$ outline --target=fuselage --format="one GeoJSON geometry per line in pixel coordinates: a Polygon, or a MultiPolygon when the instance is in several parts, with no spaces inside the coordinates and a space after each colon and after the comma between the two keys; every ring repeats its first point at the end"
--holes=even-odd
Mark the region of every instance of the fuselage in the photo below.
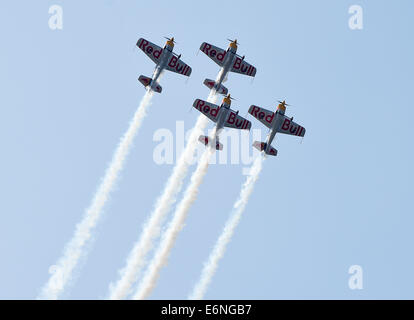
{"type": "Polygon", "coordinates": [[[219,135],[224,126],[225,123],[228,118],[228,115],[230,111],[231,100],[230,95],[229,95],[224,98],[219,110],[218,117],[216,124],[214,135],[215,141],[219,142],[219,135]]]}
{"type": "Polygon", "coordinates": [[[222,103],[222,104],[219,110],[218,119],[216,124],[215,135],[217,141],[220,132],[224,127],[225,121],[227,120],[229,111],[229,105],[222,103]]]}
{"type": "Polygon", "coordinates": [[[237,50],[237,46],[236,44],[232,42],[226,52],[226,54],[223,63],[222,70],[221,70],[219,79],[216,82],[216,87],[219,88],[222,83],[223,83],[231,69],[233,65],[237,50]]]}
{"type": "Polygon", "coordinates": [[[270,146],[273,141],[278,130],[281,126],[282,122],[284,118],[284,115],[286,108],[284,104],[279,104],[275,113],[273,122],[266,140],[266,146],[265,151],[268,152],[270,151],[270,146]]]}
{"type": "Polygon", "coordinates": [[[168,40],[165,46],[164,47],[160,58],[160,62],[156,65],[152,78],[151,88],[153,88],[157,83],[158,79],[162,72],[165,68],[173,53],[174,44],[172,40],[168,40]]]}

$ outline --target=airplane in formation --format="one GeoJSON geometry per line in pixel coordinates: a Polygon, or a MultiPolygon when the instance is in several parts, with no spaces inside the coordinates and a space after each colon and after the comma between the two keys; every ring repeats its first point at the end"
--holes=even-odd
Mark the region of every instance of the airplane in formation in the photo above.
{"type": "Polygon", "coordinates": [[[162,48],[151,42],[141,37],[137,42],[136,46],[137,45],[156,65],[152,78],[141,75],[138,80],[148,89],[161,94],[162,88],[158,83],[158,79],[163,70],[167,70],[181,74],[185,76],[190,76],[192,71],[191,67],[189,66],[180,59],[181,55],[182,54],[178,55],[173,52],[175,42],[174,37],[170,38],[165,37],[167,41],[163,49],[162,48]]]}
{"type": "Polygon", "coordinates": [[[275,136],[278,132],[295,136],[304,137],[306,129],[293,121],[293,117],[290,118],[285,115],[286,106],[289,106],[284,99],[284,101],[279,101],[278,100],[279,104],[275,112],[253,105],[251,105],[248,111],[251,115],[257,119],[270,129],[266,142],[262,142],[256,141],[253,144],[254,147],[260,151],[266,152],[264,154],[275,156],[277,155],[277,150],[271,146],[272,140],[273,142],[275,136]]]}
{"type": "MultiPolygon", "coordinates": [[[[214,141],[210,141],[216,145],[215,146],[216,150],[223,150],[223,145],[219,141],[219,135],[221,130],[225,127],[240,129],[250,130],[251,126],[251,122],[244,118],[238,115],[239,111],[235,111],[230,108],[232,98],[229,93],[228,95],[224,97],[221,106],[216,105],[206,101],[200,99],[196,99],[193,104],[193,107],[202,113],[215,123],[216,123],[216,128],[215,132],[214,141]]],[[[209,143],[209,137],[201,135],[199,138],[199,141],[207,146],[209,143]]]]}
{"type": "MultiPolygon", "coordinates": [[[[225,80],[229,72],[234,72],[253,77],[255,77],[257,71],[255,67],[245,61],[245,56],[241,56],[237,54],[238,45],[237,40],[232,40],[228,39],[230,42],[228,49],[225,50],[205,42],[201,43],[200,50],[218,64],[222,69],[218,80],[205,79],[204,83],[209,89],[213,89],[218,93],[225,95],[221,105],[219,106],[197,98],[193,103],[193,107],[205,115],[216,124],[216,128],[214,141],[210,141],[209,137],[201,135],[198,140],[206,145],[214,142],[216,150],[222,150],[223,146],[219,141],[219,135],[221,130],[225,127],[240,129],[250,130],[251,126],[251,122],[244,118],[238,115],[239,111],[235,111],[230,108],[232,98],[228,93],[228,89],[222,84],[225,80]]],[[[162,88],[158,83],[158,78],[163,70],[169,70],[187,76],[191,76],[192,68],[180,60],[181,56],[174,53],[173,50],[175,42],[174,37],[167,39],[164,49],[141,37],[136,44],[156,65],[152,78],[141,75],[138,80],[149,90],[161,93],[162,88]]],[[[255,141],[252,146],[268,155],[276,156],[278,152],[271,144],[277,132],[302,137],[304,137],[306,129],[294,122],[292,118],[285,116],[286,107],[289,106],[285,101],[280,101],[275,112],[253,105],[251,105],[248,112],[270,129],[266,142],[255,141]]]]}
{"type": "Polygon", "coordinates": [[[222,84],[225,80],[229,71],[233,72],[243,74],[248,76],[255,77],[256,73],[256,68],[250,64],[245,61],[245,56],[241,56],[237,54],[238,44],[237,39],[233,40],[228,39],[230,42],[228,49],[226,50],[220,48],[205,42],[201,43],[200,50],[204,53],[221,67],[223,68],[220,78],[216,81],[209,79],[204,79],[204,84],[210,89],[215,89],[219,93],[225,95],[228,93],[228,89],[222,84]]]}

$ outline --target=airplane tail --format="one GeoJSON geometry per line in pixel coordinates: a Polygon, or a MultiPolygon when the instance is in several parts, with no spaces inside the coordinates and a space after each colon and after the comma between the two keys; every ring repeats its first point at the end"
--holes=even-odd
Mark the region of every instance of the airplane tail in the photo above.
{"type": "MultiPolygon", "coordinates": [[[[199,135],[199,141],[205,145],[207,146],[210,140],[209,137],[201,135],[200,137],[199,135]]],[[[215,146],[216,150],[221,150],[223,149],[223,145],[218,141],[216,139],[216,144],[215,146]]]]}
{"type": "Polygon", "coordinates": [[[260,151],[263,151],[268,155],[276,156],[278,151],[270,145],[268,151],[266,150],[267,144],[264,142],[255,141],[253,144],[254,147],[260,151]]]}
{"type": "Polygon", "coordinates": [[[217,93],[225,95],[227,95],[228,91],[228,89],[223,85],[218,86],[218,84],[213,80],[209,79],[205,79],[204,81],[204,85],[211,89],[214,88],[216,89],[217,93]]]}
{"type": "Polygon", "coordinates": [[[158,84],[153,85],[153,80],[150,78],[143,75],[141,75],[138,79],[146,88],[151,89],[156,92],[159,93],[163,92],[162,91],[162,87],[158,84]]]}

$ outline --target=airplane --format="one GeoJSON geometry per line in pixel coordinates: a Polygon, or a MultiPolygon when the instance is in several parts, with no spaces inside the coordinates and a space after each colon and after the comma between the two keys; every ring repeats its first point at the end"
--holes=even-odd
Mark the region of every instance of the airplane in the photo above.
{"type": "MultiPolygon", "coordinates": [[[[193,104],[193,107],[202,113],[206,116],[211,120],[216,123],[216,128],[214,140],[216,150],[223,150],[223,145],[219,141],[219,135],[221,130],[225,127],[250,130],[251,126],[251,122],[242,117],[238,115],[239,111],[235,111],[230,108],[232,98],[229,93],[223,100],[221,106],[216,105],[206,101],[200,99],[196,99],[193,104]]],[[[207,146],[209,143],[209,137],[201,135],[199,139],[200,142],[207,146]]]]}
{"type": "Polygon", "coordinates": [[[165,37],[167,40],[164,49],[151,42],[141,37],[137,42],[136,46],[137,45],[156,65],[152,78],[141,75],[138,80],[148,89],[146,90],[152,90],[161,94],[162,88],[158,83],[158,79],[163,70],[167,70],[175,72],[189,77],[192,71],[191,67],[186,64],[180,59],[181,55],[176,55],[173,51],[174,46],[175,42],[174,37],[170,38],[165,37]]]}
{"type": "Polygon", "coordinates": [[[226,50],[220,48],[205,42],[201,43],[200,50],[204,53],[220,66],[223,70],[217,82],[213,80],[209,79],[204,79],[204,85],[211,89],[213,88],[219,93],[225,95],[228,93],[228,89],[224,86],[222,84],[225,80],[229,71],[234,72],[242,74],[253,77],[255,77],[256,72],[256,68],[248,63],[244,60],[245,56],[241,56],[237,54],[237,50],[238,46],[237,39],[233,40],[227,39],[230,43],[228,49],[226,50]]]}
{"type": "Polygon", "coordinates": [[[279,104],[275,112],[270,111],[260,107],[253,105],[251,105],[248,112],[270,129],[266,142],[261,142],[255,141],[253,144],[254,147],[260,151],[264,151],[268,155],[276,156],[278,151],[270,145],[278,132],[295,136],[304,137],[306,129],[293,121],[293,117],[289,118],[290,117],[285,116],[286,106],[289,106],[284,99],[284,101],[279,101],[278,100],[279,104]]]}

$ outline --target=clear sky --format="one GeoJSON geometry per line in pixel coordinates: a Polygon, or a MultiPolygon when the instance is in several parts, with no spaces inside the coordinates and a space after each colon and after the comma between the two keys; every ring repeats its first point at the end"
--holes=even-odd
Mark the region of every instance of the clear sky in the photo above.
{"type": "MultiPolygon", "coordinates": [[[[63,297],[67,299],[105,298],[110,281],[114,281],[154,204],[172,170],[172,165],[157,165],[153,159],[153,150],[159,143],[152,139],[158,129],[168,129],[175,135],[176,121],[184,121],[185,130],[191,129],[198,116],[197,110],[189,111],[194,98],[207,99],[208,89],[201,83],[206,77],[214,78],[220,68],[197,49],[204,40],[225,49],[228,44],[226,38],[237,38],[240,43],[238,52],[257,68],[256,80],[232,73],[225,84],[236,99],[232,106],[244,116],[252,103],[273,110],[277,99],[286,98],[293,106],[286,112],[307,129],[302,145],[297,137],[278,136],[272,145],[280,151],[278,157],[267,159],[242,220],[206,295],[209,299],[364,298],[413,298],[414,281],[412,180],[413,176],[412,126],[413,46],[412,38],[414,5],[412,1],[304,1],[224,1],[219,3],[195,1],[0,1],[0,144],[2,150],[0,160],[0,298],[35,298],[49,277],[48,270],[57,260],[89,203],[117,144],[145,91],[137,79],[140,74],[151,76],[154,65],[134,44],[141,36],[163,47],[166,35],[177,39],[175,50],[194,69],[190,79],[168,72],[162,79],[163,93],[155,97],[97,231],[89,254],[76,273],[76,280],[63,297]],[[63,7],[63,30],[50,30],[48,8],[55,4],[63,7]],[[351,30],[348,25],[350,5],[360,5],[363,10],[363,30],[351,30]],[[363,290],[350,290],[348,268],[359,264],[363,270],[363,290]]],[[[220,233],[245,178],[242,173],[245,164],[211,165],[187,220],[151,298],[185,299],[199,277],[202,265],[220,233]]],[[[247,116],[253,127],[266,131],[254,117],[247,116]]]]}

